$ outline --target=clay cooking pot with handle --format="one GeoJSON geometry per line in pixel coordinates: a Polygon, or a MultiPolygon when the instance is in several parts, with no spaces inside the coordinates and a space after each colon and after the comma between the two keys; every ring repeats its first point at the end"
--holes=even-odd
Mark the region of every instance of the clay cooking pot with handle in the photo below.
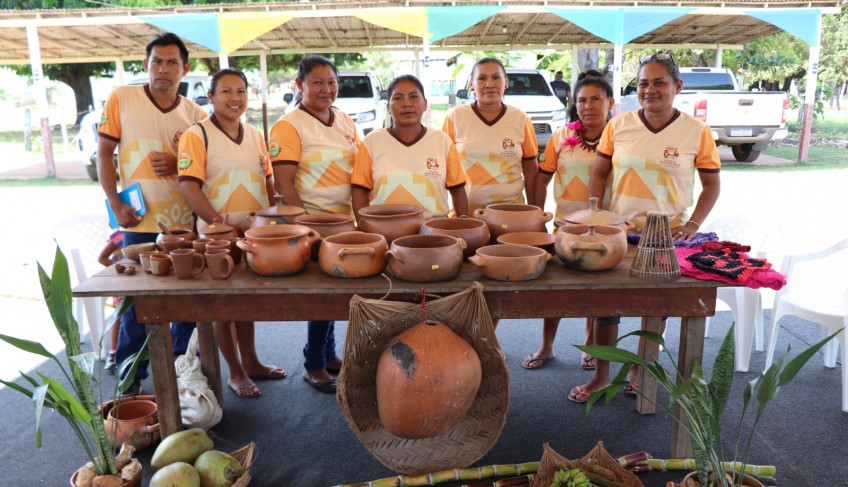
{"type": "Polygon", "coordinates": [[[308,227],[316,231],[321,238],[313,247],[312,258],[317,259],[319,254],[319,250],[324,239],[331,236],[342,233],[356,231],[357,229],[352,215],[340,214],[302,214],[294,217],[294,223],[308,227]]]}
{"type": "Polygon", "coordinates": [[[526,231],[546,232],[545,224],[553,219],[553,214],[533,205],[515,204],[492,204],[483,209],[476,209],[473,213],[474,217],[486,222],[490,230],[492,243],[496,243],[499,236],[508,233],[526,231]]]}
{"type": "Polygon", "coordinates": [[[256,227],[246,231],[244,238],[236,241],[236,246],[243,251],[248,265],[252,270],[258,274],[266,276],[285,276],[300,272],[309,261],[311,257],[311,247],[319,238],[318,234],[313,230],[301,225],[282,224],[256,227]]]}
{"type": "Polygon", "coordinates": [[[557,226],[569,224],[582,224],[605,225],[617,226],[626,231],[635,228],[634,224],[615,212],[599,209],[598,205],[599,199],[596,197],[590,197],[589,202],[590,208],[570,213],[564,216],[562,222],[558,222],[557,226]]]}
{"type": "Polygon", "coordinates": [[[475,254],[477,249],[484,246],[489,245],[491,238],[489,229],[485,221],[474,218],[451,218],[441,217],[427,220],[421,225],[420,234],[427,235],[433,234],[440,235],[447,235],[465,240],[467,246],[464,251],[464,257],[467,259],[475,254]]]}
{"type": "Polygon", "coordinates": [[[319,264],[323,272],[331,276],[346,278],[365,277],[378,274],[386,267],[387,261],[386,252],[388,248],[385,237],[379,234],[354,231],[332,235],[323,239],[318,255],[319,264]]]}
{"type": "Polygon", "coordinates": [[[466,245],[464,240],[445,235],[413,235],[399,238],[392,242],[386,254],[388,258],[388,267],[392,274],[400,279],[413,282],[432,282],[448,280],[453,278],[459,273],[463,260],[463,251],[466,245]]]}
{"type": "Polygon", "coordinates": [[[555,245],[555,250],[559,258],[569,267],[580,270],[595,271],[609,269],[619,264],[626,254],[627,246],[625,232],[621,227],[606,225],[563,225],[557,231],[555,245]]]}
{"type": "Polygon", "coordinates": [[[359,210],[357,225],[359,230],[368,233],[377,233],[386,237],[387,242],[391,244],[393,240],[400,237],[418,234],[421,226],[424,222],[423,213],[423,208],[414,205],[400,204],[385,204],[368,206],[359,210]]]}
{"type": "Polygon", "coordinates": [[[283,195],[274,195],[275,205],[247,215],[245,217],[250,223],[250,228],[268,225],[295,224],[296,217],[305,213],[305,209],[301,207],[283,204],[283,195]]]}
{"type": "Polygon", "coordinates": [[[467,260],[478,267],[483,275],[491,279],[506,281],[525,281],[534,279],[541,275],[552,256],[544,249],[528,245],[512,244],[504,244],[484,247],[477,250],[475,255],[467,260]]]}

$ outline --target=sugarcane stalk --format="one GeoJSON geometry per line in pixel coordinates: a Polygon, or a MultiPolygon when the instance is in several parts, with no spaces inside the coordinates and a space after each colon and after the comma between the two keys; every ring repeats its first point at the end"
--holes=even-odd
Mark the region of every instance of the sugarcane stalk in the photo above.
{"type": "MultiPolygon", "coordinates": [[[[745,464],[743,469],[742,462],[721,462],[722,468],[739,472],[765,479],[773,479],[776,473],[776,467],[769,465],[755,465],[745,464]]],[[[693,470],[695,467],[695,459],[660,459],[650,458],[640,463],[646,465],[653,470],[667,471],[668,470],[693,470]]]]}
{"type": "MultiPolygon", "coordinates": [[[[427,474],[415,475],[400,475],[361,483],[339,485],[335,487],[423,487],[461,480],[483,480],[488,478],[506,476],[518,476],[537,473],[539,465],[539,461],[516,464],[507,464],[444,470],[427,474]]],[[[506,487],[503,484],[495,487],[506,487]]]]}

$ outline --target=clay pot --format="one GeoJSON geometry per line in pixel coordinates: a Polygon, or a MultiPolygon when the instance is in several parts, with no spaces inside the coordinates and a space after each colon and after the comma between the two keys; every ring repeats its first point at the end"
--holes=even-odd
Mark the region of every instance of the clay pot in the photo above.
{"type": "Polygon", "coordinates": [[[483,247],[477,250],[476,254],[467,260],[478,267],[483,275],[491,279],[506,281],[525,281],[534,279],[541,275],[552,255],[543,249],[527,245],[506,244],[483,247]]]}
{"type": "Polygon", "coordinates": [[[284,276],[300,272],[309,261],[311,256],[311,247],[319,238],[318,234],[313,230],[301,225],[284,224],[263,226],[252,228],[245,232],[245,238],[239,240],[235,243],[244,253],[248,266],[258,274],[266,276],[284,276]]]}
{"type": "MultiPolygon", "coordinates": [[[[139,470],[133,478],[119,485],[119,487],[140,487],[142,480],[142,470],[139,470]]],[[[77,483],[76,484],[77,476],[77,472],[75,472],[70,479],[70,487],[76,487],[77,483]]]]}
{"type": "Polygon", "coordinates": [[[154,395],[140,395],[121,398],[116,408],[115,401],[108,401],[101,406],[100,411],[104,418],[107,440],[112,447],[119,448],[124,441],[139,450],[147,447],[160,440],[159,424],[157,417],[157,406],[154,395]]]}
{"type": "MultiPolygon", "coordinates": [[[[691,485],[701,485],[698,481],[698,473],[695,471],[688,473],[680,483],[675,483],[671,481],[667,482],[666,487],[687,487],[691,485]]],[[[743,474],[742,485],[748,487],[764,487],[764,484],[755,478],[747,474],[743,474]]],[[[739,475],[739,474],[727,469],[726,471],[728,478],[732,478],[739,475]]],[[[736,485],[735,483],[731,485],[736,485]]],[[[710,477],[712,477],[711,473],[710,477]]]]}
{"type": "Polygon", "coordinates": [[[156,245],[159,250],[166,253],[177,249],[186,248],[191,245],[183,236],[168,234],[161,234],[157,238],[156,245]]]}
{"type": "Polygon", "coordinates": [[[574,212],[564,216],[562,222],[558,225],[571,224],[582,224],[605,225],[618,226],[626,231],[636,227],[633,223],[625,219],[620,215],[611,211],[599,209],[597,197],[589,197],[590,208],[574,212]]]}
{"type": "Polygon", "coordinates": [[[421,226],[424,222],[423,213],[423,208],[414,205],[396,204],[385,204],[365,207],[360,210],[357,225],[359,230],[368,233],[377,233],[386,237],[387,243],[391,244],[396,238],[418,234],[421,226]]]}
{"type": "Polygon", "coordinates": [[[563,225],[557,231],[555,245],[555,250],[558,256],[567,266],[575,269],[593,271],[609,269],[621,262],[627,252],[627,244],[625,232],[622,228],[616,226],[602,225],[563,225]]]}
{"type": "Polygon", "coordinates": [[[515,232],[501,235],[497,238],[497,242],[503,244],[510,244],[527,245],[539,248],[551,253],[554,251],[555,235],[545,232],[515,232]]]}
{"type": "MultiPolygon", "coordinates": [[[[180,237],[184,238],[188,245],[191,245],[191,242],[197,238],[197,234],[190,229],[176,228],[167,229],[167,233],[160,233],[157,237],[156,242],[157,246],[160,250],[164,250],[160,243],[169,235],[176,237],[180,237]]],[[[164,228],[164,225],[161,225],[161,228],[164,228]]]]}
{"type": "Polygon", "coordinates": [[[239,238],[238,230],[225,222],[221,222],[216,219],[209,225],[202,229],[198,229],[201,238],[207,238],[215,240],[226,240],[232,238],[239,238]]]}
{"type": "Polygon", "coordinates": [[[305,209],[301,207],[284,204],[282,195],[274,195],[275,205],[256,212],[252,212],[244,217],[250,222],[250,228],[269,225],[295,224],[296,217],[305,213],[305,209]]]}
{"type": "Polygon", "coordinates": [[[468,258],[474,254],[478,248],[488,245],[491,239],[489,228],[484,221],[473,218],[434,218],[424,222],[420,229],[420,234],[426,234],[447,235],[465,240],[466,246],[464,253],[464,258],[468,258]]]}
{"type": "Polygon", "coordinates": [[[524,231],[546,232],[545,224],[554,218],[551,212],[545,212],[537,206],[520,204],[492,204],[483,209],[477,209],[473,212],[473,216],[486,222],[490,230],[492,242],[496,242],[498,236],[508,233],[524,231]]]}
{"type": "Polygon", "coordinates": [[[386,252],[388,248],[385,237],[379,234],[367,233],[355,231],[341,233],[324,238],[319,250],[318,259],[322,271],[331,276],[347,278],[371,276],[378,274],[386,267],[387,261],[386,252]]]}
{"type": "Polygon", "coordinates": [[[432,282],[448,280],[454,278],[459,272],[463,260],[464,240],[445,235],[413,235],[396,239],[390,246],[386,254],[388,258],[388,266],[393,275],[404,280],[414,282],[432,282]]]}
{"type": "MultiPolygon", "coordinates": [[[[323,239],[330,236],[346,232],[357,231],[353,215],[337,214],[303,214],[294,217],[294,223],[308,227],[316,231],[323,239]]],[[[322,242],[320,240],[313,246],[312,253],[312,258],[317,260],[322,242]]]]}

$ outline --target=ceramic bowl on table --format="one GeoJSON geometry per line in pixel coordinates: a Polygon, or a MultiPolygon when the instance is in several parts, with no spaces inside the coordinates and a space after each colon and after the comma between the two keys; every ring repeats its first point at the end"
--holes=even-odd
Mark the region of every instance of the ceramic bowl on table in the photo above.
{"type": "Polygon", "coordinates": [[[388,260],[388,268],[394,276],[406,281],[417,282],[434,282],[452,279],[459,273],[463,260],[464,240],[445,235],[413,235],[395,239],[386,253],[388,260]]]}
{"type": "Polygon", "coordinates": [[[294,223],[308,227],[314,230],[320,235],[321,239],[313,247],[312,258],[317,260],[323,239],[340,233],[357,231],[353,216],[342,214],[302,214],[294,217],[294,223]]]}
{"type": "Polygon", "coordinates": [[[467,260],[478,267],[483,275],[491,279],[506,281],[525,281],[535,279],[541,275],[546,267],[547,263],[553,256],[543,249],[534,246],[515,244],[505,244],[479,248],[474,255],[467,260]]]}
{"type": "Polygon", "coordinates": [[[466,244],[464,255],[466,259],[473,255],[478,248],[489,245],[491,237],[489,229],[485,221],[474,218],[454,218],[441,217],[429,219],[421,225],[420,234],[428,235],[432,234],[439,235],[447,235],[465,240],[466,244]]]}
{"type": "Polygon", "coordinates": [[[497,241],[498,237],[504,234],[516,232],[529,231],[546,232],[545,224],[553,219],[553,214],[533,205],[517,204],[506,204],[502,203],[489,205],[482,209],[477,209],[472,213],[475,218],[485,221],[489,227],[493,243],[497,241]]]}
{"type": "Polygon", "coordinates": [[[123,255],[128,258],[135,261],[140,263],[140,253],[145,252],[151,251],[156,249],[156,244],[153,242],[145,242],[143,243],[134,244],[124,247],[122,250],[123,255]]]}
{"type": "Polygon", "coordinates": [[[423,208],[414,205],[400,204],[384,204],[368,206],[359,210],[357,226],[360,231],[380,234],[386,237],[387,243],[391,244],[396,238],[418,234],[422,224],[424,223],[423,208]]]}

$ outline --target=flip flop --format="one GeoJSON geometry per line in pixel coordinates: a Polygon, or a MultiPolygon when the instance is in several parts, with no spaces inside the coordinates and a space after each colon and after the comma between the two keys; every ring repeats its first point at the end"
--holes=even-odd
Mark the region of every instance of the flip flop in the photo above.
{"type": "Polygon", "coordinates": [[[330,367],[329,364],[326,368],[327,372],[331,374],[336,375],[340,373],[341,367],[330,367]]]}
{"type": "Polygon", "coordinates": [[[238,387],[228,381],[228,386],[238,397],[243,398],[249,399],[256,398],[260,397],[261,393],[258,389],[255,384],[251,384],[247,386],[238,387]]]}
{"type": "Polygon", "coordinates": [[[595,370],[595,357],[590,355],[584,354],[581,357],[581,368],[585,370],[595,370]]]}
{"type": "Polygon", "coordinates": [[[631,382],[626,385],[625,384],[624,390],[626,394],[634,395],[638,395],[638,391],[639,385],[631,382]]]}
{"type": "Polygon", "coordinates": [[[580,403],[584,403],[587,401],[591,394],[586,392],[579,386],[575,386],[569,393],[568,398],[571,402],[580,403]]]}
{"type": "Polygon", "coordinates": [[[533,370],[541,368],[547,363],[555,359],[555,356],[550,357],[546,358],[539,357],[534,354],[526,356],[522,363],[522,366],[527,369],[533,370]],[[533,366],[533,364],[538,362],[540,364],[533,366]]]}
{"type": "Polygon", "coordinates": [[[250,375],[249,377],[255,380],[281,380],[286,378],[287,374],[285,370],[281,368],[272,366],[265,375],[250,375]]]}

